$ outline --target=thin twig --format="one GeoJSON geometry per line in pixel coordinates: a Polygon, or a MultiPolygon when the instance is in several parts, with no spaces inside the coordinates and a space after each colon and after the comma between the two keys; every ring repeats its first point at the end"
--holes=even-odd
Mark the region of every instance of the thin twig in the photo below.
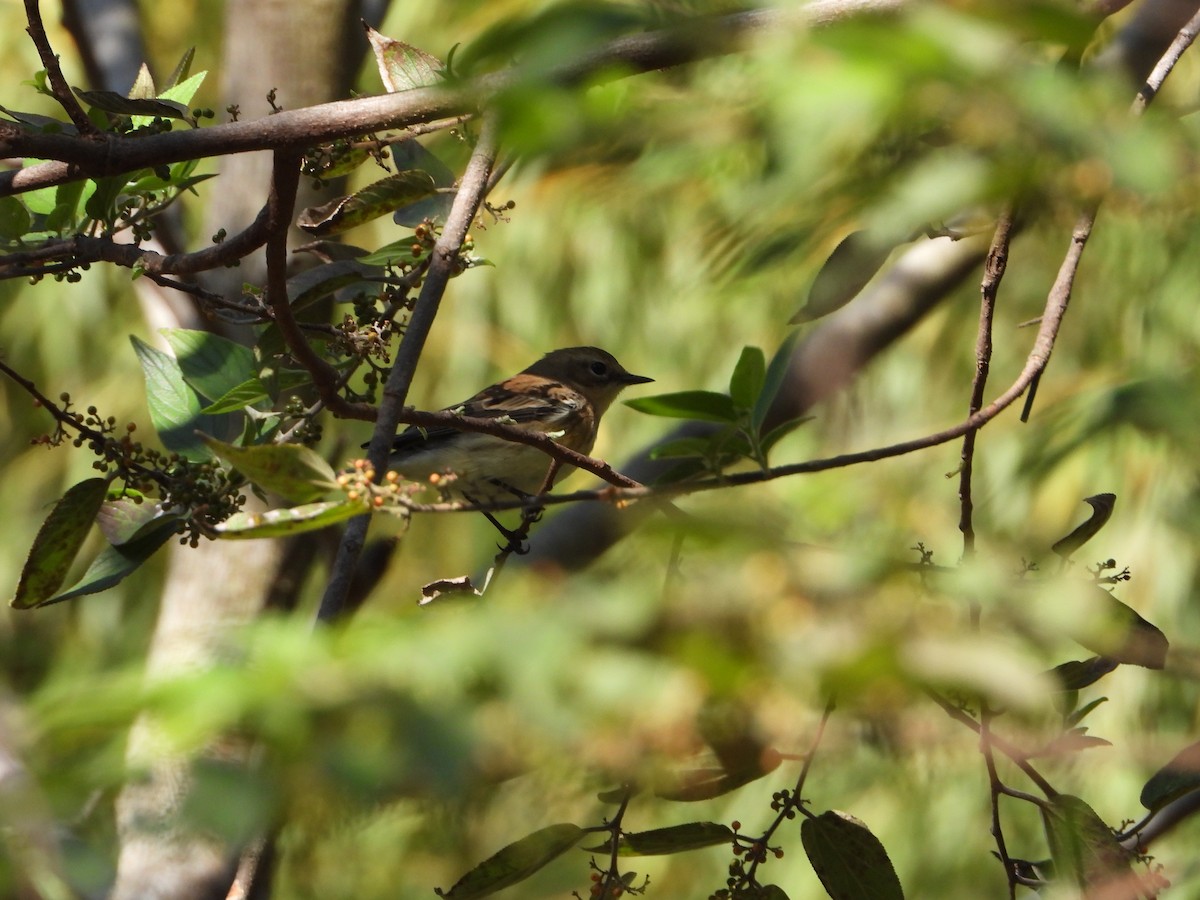
{"type": "Polygon", "coordinates": [[[266,297],[273,318],[290,353],[309,373],[320,398],[334,415],[345,417],[367,417],[375,412],[368,405],[350,403],[340,395],[342,375],[315,351],[304,335],[293,313],[287,291],[287,243],[299,180],[300,155],[292,150],[282,150],[275,153],[270,193],[267,205],[268,237],[266,243],[267,286],[266,297]]]}
{"type": "MultiPolygon", "coordinates": [[[[1010,244],[1013,233],[1013,214],[1011,208],[1003,211],[998,220],[985,263],[984,276],[980,286],[981,303],[976,345],[976,370],[972,385],[968,414],[974,416],[982,407],[993,347],[992,335],[995,304],[1000,283],[1006,270],[1010,244]]],[[[959,528],[963,535],[963,558],[973,556],[975,537],[972,518],[973,510],[972,487],[973,462],[977,428],[964,434],[961,458],[959,493],[961,511],[959,528]]]]}
{"type": "MultiPolygon", "coordinates": [[[[72,429],[81,437],[94,444],[108,445],[115,442],[111,436],[91,428],[57,405],[38,390],[32,381],[23,377],[0,359],[0,372],[7,376],[24,390],[64,428],[72,429]]],[[[161,486],[169,486],[171,482],[167,475],[160,471],[135,462],[125,462],[121,464],[129,471],[154,481],[161,486]]]]}
{"type": "Polygon", "coordinates": [[[1168,76],[1183,54],[1195,40],[1200,31],[1200,12],[1197,12],[1178,33],[1167,50],[1159,60],[1132,103],[1131,110],[1133,115],[1140,116],[1155,97],[1168,76]]]}
{"type": "MultiPolygon", "coordinates": [[[[1095,222],[1098,207],[1094,203],[1089,209],[1080,214],[1072,234],[1071,241],[1051,290],[1048,302],[1055,302],[1064,314],[1072,293],[1074,282],[1082,257],[1083,251],[1095,222]]],[[[1031,376],[1026,401],[1020,418],[1023,423],[1028,420],[1036,394],[1037,386],[1049,360],[1048,353],[1031,376]]]]}
{"type": "MultiPolygon", "coordinates": [[[[1007,741],[992,733],[989,738],[989,744],[1010,759],[1048,798],[1052,799],[1059,794],[1049,783],[1028,761],[1027,754],[1007,741]]],[[[970,728],[978,734],[982,733],[982,726],[976,720],[959,708],[932,690],[927,690],[924,692],[952,718],[970,728]]]]}

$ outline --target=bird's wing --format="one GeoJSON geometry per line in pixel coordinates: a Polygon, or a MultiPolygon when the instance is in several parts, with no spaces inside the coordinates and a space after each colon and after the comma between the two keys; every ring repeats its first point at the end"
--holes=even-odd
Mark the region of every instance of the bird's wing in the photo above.
{"type": "MultiPolygon", "coordinates": [[[[475,418],[510,418],[515,425],[538,424],[550,425],[566,417],[579,408],[583,400],[578,394],[558,383],[538,379],[536,383],[523,384],[519,375],[485,389],[463,403],[444,410],[475,418]]],[[[411,426],[396,435],[393,445],[394,453],[426,448],[463,432],[448,426],[425,427],[411,426]]]]}

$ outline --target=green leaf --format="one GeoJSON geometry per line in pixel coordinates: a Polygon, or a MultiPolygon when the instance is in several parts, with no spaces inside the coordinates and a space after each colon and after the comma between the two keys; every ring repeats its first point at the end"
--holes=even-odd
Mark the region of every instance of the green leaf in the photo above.
{"type": "MultiPolygon", "coordinates": [[[[725,824],[710,822],[694,822],[622,835],[618,847],[618,853],[622,856],[638,856],[661,855],[683,852],[732,842],[735,833],[725,824]]],[[[590,852],[609,854],[612,848],[611,839],[603,845],[586,849],[590,852]]]]}
{"type": "Polygon", "coordinates": [[[777,426],[761,439],[760,445],[765,456],[780,440],[805,423],[812,420],[814,416],[802,416],[787,421],[777,426]]]}
{"type": "Polygon", "coordinates": [[[737,423],[738,415],[732,400],[728,395],[707,391],[693,390],[633,399],[624,401],[626,405],[640,412],[658,416],[730,423],[737,423]]]}
{"type": "Polygon", "coordinates": [[[330,466],[314,451],[309,448],[293,444],[238,447],[205,435],[204,443],[218,456],[229,463],[258,486],[298,503],[308,503],[337,488],[336,475],[330,466]]]}
{"type": "Polygon", "coordinates": [[[335,199],[321,206],[304,209],[297,218],[296,225],[308,233],[320,237],[340,233],[438,193],[433,178],[425,171],[401,171],[376,182],[351,195],[335,199]]]}
{"type": "Polygon", "coordinates": [[[368,506],[361,501],[338,500],[306,504],[290,508],[251,513],[237,513],[216,527],[218,536],[225,539],[254,539],[287,536],[320,529],[370,511],[368,506]]]}
{"type": "Polygon", "coordinates": [[[166,89],[157,97],[161,100],[173,101],[185,106],[189,105],[206,78],[207,71],[201,71],[166,89]]]}
{"type": "Polygon", "coordinates": [[[258,378],[252,378],[232,388],[211,404],[200,411],[211,415],[240,411],[261,401],[269,399],[269,393],[266,388],[258,378]]]}
{"type": "Polygon", "coordinates": [[[1075,885],[1085,888],[1092,887],[1120,876],[1129,870],[1132,854],[1123,848],[1106,824],[1084,800],[1072,795],[1059,793],[1042,808],[1042,812],[1050,853],[1060,877],[1067,878],[1075,885]]]}
{"type": "Polygon", "coordinates": [[[152,422],[164,447],[191,461],[203,461],[213,458],[196,432],[201,429],[222,433],[226,430],[223,421],[200,415],[201,404],[197,393],[185,382],[183,374],[174,357],[147,344],[136,337],[130,337],[141,364],[146,381],[147,399],[152,422]]]}
{"type": "Polygon", "coordinates": [[[175,354],[175,358],[185,381],[198,392],[210,401],[223,397],[230,391],[254,377],[257,373],[253,352],[250,348],[218,335],[205,331],[168,328],[161,331],[175,354]]]}
{"type": "Polygon", "coordinates": [[[859,819],[845,813],[829,810],[814,818],[806,818],[801,827],[802,843],[813,868],[829,896],[835,900],[903,900],[903,890],[892,864],[882,844],[859,819]]]}
{"type": "Polygon", "coordinates": [[[39,529],[22,571],[10,606],[17,609],[26,609],[41,605],[59,589],[87,536],[107,493],[107,479],[94,477],[74,485],[57,502],[39,529]]]}
{"type": "Polygon", "coordinates": [[[1190,745],[1182,750],[1148,780],[1141,792],[1140,801],[1147,809],[1157,810],[1181,796],[1200,789],[1200,742],[1190,745]]]}
{"type": "Polygon", "coordinates": [[[742,351],[730,380],[730,396],[737,409],[749,411],[753,408],[764,384],[766,369],[765,356],[759,347],[745,346],[742,351]]]}
{"type": "Polygon", "coordinates": [[[32,226],[32,218],[29,211],[22,202],[14,196],[0,197],[0,239],[14,241],[26,234],[32,226]]]}
{"type": "MultiPolygon", "coordinates": [[[[192,63],[194,59],[196,47],[192,46],[187,49],[182,55],[179,62],[167,80],[168,88],[173,87],[188,77],[192,63]]],[[[190,102],[190,96],[186,102],[190,102]]]]}
{"type": "Polygon", "coordinates": [[[1115,505],[1116,495],[1111,493],[1101,493],[1084,499],[1092,508],[1093,512],[1089,519],[1074,529],[1066,536],[1055,543],[1051,548],[1054,553],[1064,559],[1069,559],[1074,552],[1099,532],[1111,517],[1115,505]]]}
{"type": "Polygon", "coordinates": [[[55,604],[81,596],[100,592],[114,586],[137,569],[151,557],[178,532],[179,516],[168,514],[159,517],[142,528],[134,538],[118,546],[109,546],[98,555],[81,578],[71,588],[47,600],[43,605],[55,604]]]}
{"type": "Polygon", "coordinates": [[[449,891],[435,890],[438,895],[450,900],[471,900],[487,896],[524,880],[573,847],[582,839],[586,832],[574,824],[565,823],[545,827],[509,845],[462,876],[449,891]]]}
{"type": "Polygon", "coordinates": [[[800,335],[799,331],[793,331],[781,344],[773,356],[768,366],[762,389],[754,405],[751,418],[751,425],[755,432],[760,432],[775,399],[782,387],[788,371],[794,349],[800,335]]]}

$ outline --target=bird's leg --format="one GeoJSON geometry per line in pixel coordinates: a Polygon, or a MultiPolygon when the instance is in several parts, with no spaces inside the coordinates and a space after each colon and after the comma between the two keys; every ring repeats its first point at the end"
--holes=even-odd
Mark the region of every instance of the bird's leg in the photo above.
{"type": "MultiPolygon", "coordinates": [[[[527,526],[523,522],[521,527],[515,530],[506,528],[490,511],[480,509],[481,514],[489,521],[506,540],[506,545],[498,547],[502,554],[515,553],[522,555],[528,552],[528,548],[525,544],[525,538],[527,534],[527,526]]],[[[464,492],[463,497],[470,502],[479,505],[479,501],[464,492]]],[[[495,483],[512,491],[523,497],[529,496],[508,486],[495,483]]]]}

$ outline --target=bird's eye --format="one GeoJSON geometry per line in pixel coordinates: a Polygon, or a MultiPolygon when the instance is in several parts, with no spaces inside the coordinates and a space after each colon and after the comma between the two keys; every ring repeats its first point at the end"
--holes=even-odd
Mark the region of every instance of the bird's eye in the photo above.
{"type": "Polygon", "coordinates": [[[603,362],[599,361],[595,361],[590,364],[590,370],[592,374],[598,377],[602,377],[608,374],[608,366],[603,362]]]}

